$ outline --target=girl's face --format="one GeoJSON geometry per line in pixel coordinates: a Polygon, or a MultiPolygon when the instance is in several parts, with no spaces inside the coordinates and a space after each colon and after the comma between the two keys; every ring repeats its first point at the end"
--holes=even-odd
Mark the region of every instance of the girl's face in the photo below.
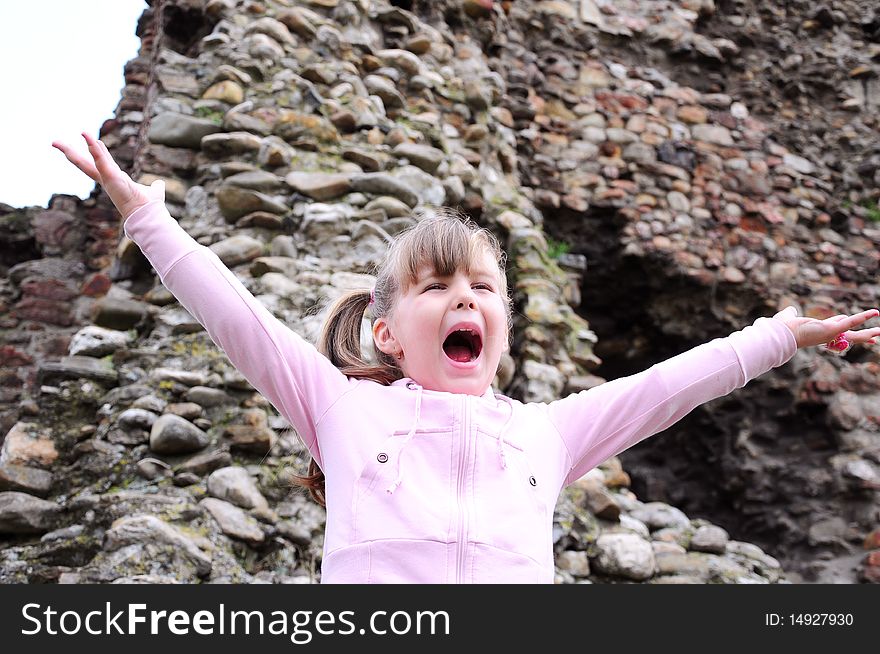
{"type": "Polygon", "coordinates": [[[499,291],[499,266],[487,252],[472,265],[470,274],[458,269],[453,276],[441,277],[430,267],[426,266],[419,271],[417,280],[398,299],[390,316],[376,319],[373,328],[374,342],[380,350],[394,356],[402,352],[404,357],[396,360],[405,376],[414,380],[427,390],[476,395],[482,395],[494,379],[502,353],[508,349],[506,302],[499,291]]]}

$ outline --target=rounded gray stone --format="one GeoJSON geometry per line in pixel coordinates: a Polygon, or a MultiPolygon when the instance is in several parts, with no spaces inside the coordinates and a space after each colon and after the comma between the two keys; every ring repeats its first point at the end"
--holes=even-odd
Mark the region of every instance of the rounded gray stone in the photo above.
{"type": "Polygon", "coordinates": [[[150,449],[154,452],[160,454],[178,454],[194,452],[202,449],[208,444],[209,438],[206,433],[188,421],[178,416],[171,414],[161,415],[154,423],[150,433],[150,449]]]}

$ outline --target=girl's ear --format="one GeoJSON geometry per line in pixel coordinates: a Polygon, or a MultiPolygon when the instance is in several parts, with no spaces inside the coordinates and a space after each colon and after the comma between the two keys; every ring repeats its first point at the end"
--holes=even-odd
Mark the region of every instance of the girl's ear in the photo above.
{"type": "Polygon", "coordinates": [[[372,329],[373,338],[375,346],[381,351],[389,355],[394,356],[399,349],[397,341],[392,332],[388,321],[384,318],[378,318],[374,323],[372,329]]]}

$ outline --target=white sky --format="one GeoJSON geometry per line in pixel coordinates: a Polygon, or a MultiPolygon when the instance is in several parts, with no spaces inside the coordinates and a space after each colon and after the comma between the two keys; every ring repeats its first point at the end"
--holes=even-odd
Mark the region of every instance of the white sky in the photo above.
{"type": "Polygon", "coordinates": [[[0,99],[0,201],[15,207],[46,206],[53,193],[64,193],[87,197],[95,184],[70,164],[60,152],[51,147],[52,140],[67,141],[86,151],[80,132],[86,131],[96,136],[102,123],[113,116],[124,85],[123,64],[136,56],[140,42],[135,34],[138,18],[148,5],[142,0],[0,0],[0,80],[3,84],[0,99]]]}

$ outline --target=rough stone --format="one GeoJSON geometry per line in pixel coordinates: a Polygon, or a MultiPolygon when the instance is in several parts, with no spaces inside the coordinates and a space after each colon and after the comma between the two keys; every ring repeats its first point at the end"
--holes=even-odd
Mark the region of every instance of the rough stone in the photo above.
{"type": "Polygon", "coordinates": [[[54,502],[43,500],[22,492],[12,491],[0,492],[0,534],[32,534],[48,532],[54,527],[59,514],[59,508],[54,502]]]}
{"type": "Polygon", "coordinates": [[[258,489],[254,481],[245,469],[237,466],[230,466],[217,469],[211,473],[207,480],[207,490],[213,496],[219,499],[225,500],[245,509],[268,509],[268,503],[258,489]]]}
{"type": "Polygon", "coordinates": [[[154,423],[150,432],[150,449],[157,454],[182,454],[201,450],[208,444],[209,438],[207,434],[187,420],[171,414],[166,414],[159,417],[154,423]]]}
{"type": "Polygon", "coordinates": [[[410,143],[401,143],[394,148],[393,152],[397,157],[406,159],[428,173],[434,174],[441,163],[444,159],[444,154],[441,150],[428,146],[410,143]]]}
{"type": "Polygon", "coordinates": [[[151,120],[148,138],[152,143],[174,147],[194,149],[199,149],[203,138],[208,135],[220,132],[222,128],[210,121],[185,115],[166,112],[156,116],[151,120]]]}
{"type": "Polygon", "coordinates": [[[5,463],[0,463],[0,491],[18,491],[42,497],[47,496],[52,487],[54,479],[53,474],[47,471],[27,466],[5,463]]]}
{"type": "Polygon", "coordinates": [[[227,184],[217,189],[216,196],[221,212],[226,219],[231,221],[253,212],[262,211],[278,214],[286,213],[289,209],[286,205],[263,193],[233,185],[227,184]]]}
{"type": "Polygon", "coordinates": [[[225,501],[213,498],[205,498],[199,502],[212,516],[224,533],[229,536],[256,545],[262,543],[265,539],[265,534],[256,520],[237,507],[225,501]]]}
{"type": "Polygon", "coordinates": [[[19,421],[6,433],[0,448],[0,464],[32,466],[47,468],[53,465],[58,458],[58,452],[50,435],[42,429],[38,423],[19,421]]]}
{"type": "Polygon", "coordinates": [[[649,578],[657,572],[657,564],[651,544],[639,536],[633,534],[615,533],[601,535],[596,542],[597,555],[593,560],[593,564],[597,571],[606,574],[636,580],[644,580],[649,578]]]}
{"type": "Polygon", "coordinates": [[[292,172],[285,179],[286,183],[296,191],[316,200],[325,201],[340,197],[351,191],[353,187],[350,174],[337,174],[292,172]]]}

